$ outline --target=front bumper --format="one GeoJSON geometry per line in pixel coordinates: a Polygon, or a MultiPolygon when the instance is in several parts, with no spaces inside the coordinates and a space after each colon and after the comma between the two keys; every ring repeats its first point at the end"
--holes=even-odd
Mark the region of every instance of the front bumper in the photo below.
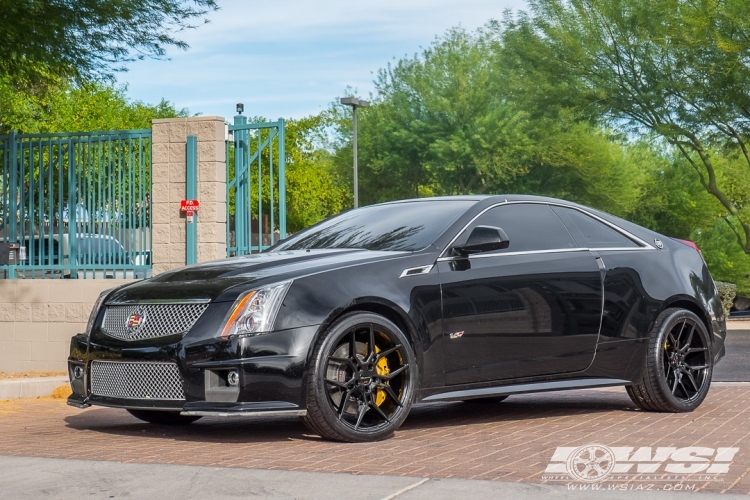
{"type": "MultiPolygon", "coordinates": [[[[318,329],[317,325],[248,337],[228,339],[205,338],[189,333],[183,338],[163,338],[161,343],[152,341],[135,343],[122,341],[99,334],[88,340],[82,335],[74,336],[71,342],[71,353],[68,361],[72,392],[67,404],[83,408],[93,405],[132,409],[178,411],[188,415],[215,415],[219,416],[246,415],[306,415],[304,387],[308,355],[318,329]],[[92,366],[94,362],[142,365],[152,363],[174,363],[178,369],[184,399],[132,398],[112,397],[92,389],[92,366]],[[237,385],[231,386],[227,381],[227,375],[233,371],[239,375],[237,385]]],[[[125,381],[136,385],[139,380],[125,381]]]]}

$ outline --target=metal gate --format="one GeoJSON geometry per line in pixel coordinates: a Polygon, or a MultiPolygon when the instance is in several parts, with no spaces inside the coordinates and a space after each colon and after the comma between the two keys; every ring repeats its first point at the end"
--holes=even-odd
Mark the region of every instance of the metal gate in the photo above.
{"type": "Polygon", "coordinates": [[[0,137],[0,243],[19,245],[21,259],[0,266],[0,278],[50,278],[144,277],[150,274],[151,234],[150,198],[151,194],[151,130],[141,130],[81,133],[35,134],[11,134],[0,137]]]}
{"type": "Polygon", "coordinates": [[[262,251],[286,237],[285,138],[284,120],[280,118],[277,122],[248,123],[246,116],[236,116],[233,124],[228,127],[230,135],[226,145],[227,173],[227,255],[231,257],[262,251]]]}

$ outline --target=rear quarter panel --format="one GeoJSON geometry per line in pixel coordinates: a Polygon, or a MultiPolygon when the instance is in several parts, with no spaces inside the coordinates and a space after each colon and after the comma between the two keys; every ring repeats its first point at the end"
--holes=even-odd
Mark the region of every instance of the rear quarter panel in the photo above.
{"type": "Polygon", "coordinates": [[[726,332],[720,302],[712,279],[703,259],[694,249],[662,236],[665,249],[625,251],[598,251],[606,267],[604,287],[604,311],[599,343],[643,338],[647,337],[661,311],[678,302],[691,303],[699,308],[715,343],[723,341],[726,332]]]}

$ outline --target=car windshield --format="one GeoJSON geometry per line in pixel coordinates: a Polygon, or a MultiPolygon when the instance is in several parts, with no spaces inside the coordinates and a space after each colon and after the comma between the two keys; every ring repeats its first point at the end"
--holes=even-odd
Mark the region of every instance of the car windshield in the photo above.
{"type": "Polygon", "coordinates": [[[477,202],[469,200],[434,200],[369,206],[344,213],[320,223],[292,236],[286,241],[280,243],[274,250],[330,249],[335,248],[352,248],[385,251],[416,251],[427,247],[453,222],[472,205],[477,202]]]}

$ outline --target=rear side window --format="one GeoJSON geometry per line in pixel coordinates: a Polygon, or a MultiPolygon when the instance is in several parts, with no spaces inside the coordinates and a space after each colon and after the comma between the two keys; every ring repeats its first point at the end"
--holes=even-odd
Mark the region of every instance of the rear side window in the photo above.
{"type": "Polygon", "coordinates": [[[639,245],[619,232],[591,217],[583,213],[573,209],[561,207],[552,207],[568,229],[577,243],[580,247],[593,249],[600,248],[617,248],[628,247],[639,248],[639,245]]]}
{"type": "Polygon", "coordinates": [[[470,225],[458,240],[460,245],[467,240],[474,227],[481,225],[498,227],[502,228],[509,238],[510,243],[509,248],[492,253],[518,252],[575,248],[576,244],[568,231],[548,205],[541,204],[514,204],[492,208],[482,215],[470,225]]]}

